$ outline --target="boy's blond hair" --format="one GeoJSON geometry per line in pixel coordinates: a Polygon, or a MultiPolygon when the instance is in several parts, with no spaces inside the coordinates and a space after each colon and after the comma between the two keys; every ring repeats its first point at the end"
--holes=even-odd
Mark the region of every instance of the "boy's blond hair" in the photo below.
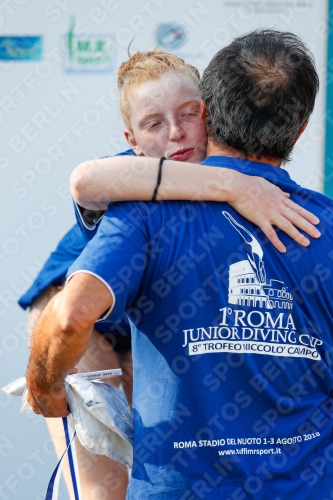
{"type": "Polygon", "coordinates": [[[184,62],[184,60],[173,54],[167,53],[157,46],[153,51],[138,52],[129,58],[126,62],[122,63],[118,71],[118,76],[117,81],[120,94],[120,110],[126,127],[131,131],[130,118],[130,90],[135,86],[144,82],[156,79],[161,75],[169,71],[174,71],[189,76],[198,88],[200,80],[199,71],[193,66],[184,62]]]}

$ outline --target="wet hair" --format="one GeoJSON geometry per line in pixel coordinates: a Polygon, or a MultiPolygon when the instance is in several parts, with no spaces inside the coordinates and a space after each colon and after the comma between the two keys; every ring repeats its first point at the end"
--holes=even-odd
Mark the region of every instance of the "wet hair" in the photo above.
{"type": "Polygon", "coordinates": [[[246,156],[253,155],[259,159],[263,157],[288,161],[297,135],[302,125],[307,122],[314,108],[315,98],[319,88],[319,81],[312,54],[295,34],[264,29],[254,31],[237,38],[228,46],[219,51],[214,57],[204,72],[200,86],[202,97],[207,109],[207,117],[208,135],[214,144],[220,146],[227,145],[241,152],[246,156]]]}
{"type": "Polygon", "coordinates": [[[130,120],[130,92],[135,86],[151,80],[158,79],[160,75],[172,71],[186,75],[190,78],[198,88],[200,80],[200,75],[198,70],[193,66],[184,62],[184,60],[173,54],[166,53],[158,47],[151,51],[137,52],[121,65],[118,71],[118,76],[117,81],[120,94],[120,110],[125,124],[128,129],[131,129],[130,120]]]}

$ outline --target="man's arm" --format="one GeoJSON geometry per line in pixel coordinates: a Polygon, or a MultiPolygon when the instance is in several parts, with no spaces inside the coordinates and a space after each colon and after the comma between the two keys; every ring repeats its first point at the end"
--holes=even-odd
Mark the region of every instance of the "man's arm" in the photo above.
{"type": "Polygon", "coordinates": [[[53,296],[57,293],[57,288],[51,285],[42,292],[32,301],[29,312],[28,321],[28,343],[30,347],[31,340],[36,326],[43,311],[53,296]]]}
{"type": "Polygon", "coordinates": [[[94,323],[103,313],[113,305],[112,295],[106,286],[98,279],[91,274],[79,273],[73,276],[66,287],[52,298],[43,312],[37,324],[31,343],[30,358],[26,376],[28,388],[28,400],[36,414],[40,413],[47,417],[60,417],[68,414],[65,392],[62,386],[63,381],[80,359],[85,351],[92,333],[94,323]]]}

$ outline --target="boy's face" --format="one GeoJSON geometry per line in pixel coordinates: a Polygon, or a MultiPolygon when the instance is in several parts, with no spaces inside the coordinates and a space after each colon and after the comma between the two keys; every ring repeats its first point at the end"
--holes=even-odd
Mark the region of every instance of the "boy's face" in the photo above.
{"type": "Polygon", "coordinates": [[[206,125],[200,114],[201,95],[199,91],[191,79],[186,74],[170,72],[161,75],[158,79],[145,82],[134,88],[131,94],[130,120],[132,131],[125,130],[125,137],[138,156],[164,157],[171,159],[196,163],[202,161],[206,156],[207,138],[206,125]]]}

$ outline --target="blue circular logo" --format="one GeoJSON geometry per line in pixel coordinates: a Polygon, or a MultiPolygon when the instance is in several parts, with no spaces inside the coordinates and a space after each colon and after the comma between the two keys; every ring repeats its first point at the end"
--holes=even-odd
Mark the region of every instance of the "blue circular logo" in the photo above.
{"type": "Polygon", "coordinates": [[[157,42],[159,46],[168,50],[173,50],[178,48],[185,44],[186,38],[186,33],[184,28],[180,25],[172,23],[166,23],[158,26],[156,33],[157,42]]]}

